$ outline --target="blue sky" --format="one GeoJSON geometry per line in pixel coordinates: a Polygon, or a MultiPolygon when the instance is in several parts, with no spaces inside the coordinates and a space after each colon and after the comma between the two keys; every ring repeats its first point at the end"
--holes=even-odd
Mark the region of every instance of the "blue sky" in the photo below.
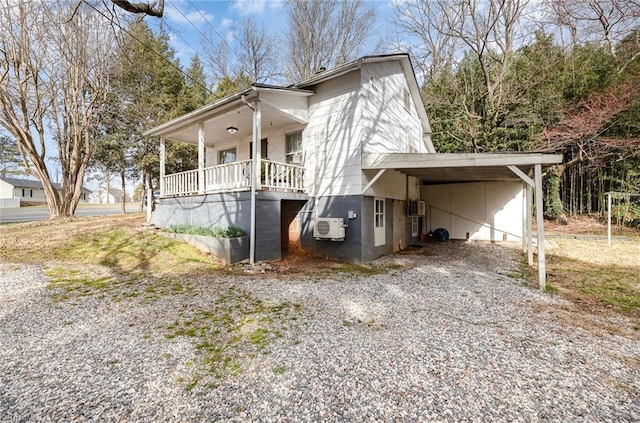
{"type": "MultiPolygon", "coordinates": [[[[235,0],[231,1],[213,0],[165,0],[165,12],[163,20],[166,30],[170,33],[171,43],[183,65],[187,66],[192,55],[198,53],[202,57],[200,45],[201,33],[213,32],[215,37],[224,37],[227,42],[231,42],[234,36],[233,27],[249,17],[266,26],[268,31],[277,35],[284,35],[287,28],[287,23],[284,8],[285,0],[235,0]]],[[[370,39],[364,53],[377,53],[372,51],[383,37],[387,38],[392,37],[390,21],[392,16],[391,2],[400,0],[373,0],[365,3],[375,9],[377,17],[370,39]]],[[[158,25],[156,18],[146,18],[151,25],[158,25]]]]}

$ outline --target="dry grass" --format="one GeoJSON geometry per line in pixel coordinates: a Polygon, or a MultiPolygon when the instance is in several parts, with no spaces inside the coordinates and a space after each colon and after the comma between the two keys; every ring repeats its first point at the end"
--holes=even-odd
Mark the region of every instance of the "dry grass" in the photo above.
{"type": "Polygon", "coordinates": [[[156,276],[206,272],[220,267],[220,263],[214,259],[201,253],[191,246],[159,236],[143,228],[144,216],[140,214],[94,217],[85,217],[54,221],[44,221],[4,225],[0,226],[0,261],[15,263],[32,263],[59,266],[67,264],[72,267],[104,266],[121,273],[148,273],[156,276]]]}
{"type": "Polygon", "coordinates": [[[635,230],[619,231],[628,239],[615,241],[610,246],[605,239],[589,239],[571,238],[571,235],[601,234],[606,232],[606,226],[591,219],[582,219],[565,226],[558,227],[551,225],[547,232],[553,235],[562,235],[562,237],[547,239],[548,258],[547,262],[548,282],[551,288],[571,301],[579,310],[599,314],[623,315],[632,318],[632,327],[636,332],[640,332],[640,237],[635,230]]]}

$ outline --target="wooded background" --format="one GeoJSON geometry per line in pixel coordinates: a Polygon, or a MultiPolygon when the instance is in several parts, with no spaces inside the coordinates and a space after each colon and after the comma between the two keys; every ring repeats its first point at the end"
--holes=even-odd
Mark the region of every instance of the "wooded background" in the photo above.
{"type": "MultiPolygon", "coordinates": [[[[85,173],[109,180],[119,174],[123,189],[126,179],[143,177],[148,186],[156,186],[158,174],[158,142],[139,136],[146,129],[256,82],[285,84],[363,55],[409,51],[423,90],[423,100],[432,125],[434,143],[439,152],[485,152],[540,151],[564,153],[565,162],[545,176],[546,217],[604,212],[606,191],[640,192],[640,0],[452,0],[391,1],[393,36],[375,39],[375,11],[370,3],[359,1],[291,1],[284,4],[288,27],[279,34],[250,19],[236,23],[235,38],[229,41],[212,29],[200,33],[202,50],[184,70],[169,43],[171,28],[156,3],[148,19],[162,19],[156,31],[139,16],[121,10],[129,2],[71,1],[48,2],[0,0],[0,21],[5,29],[0,40],[0,98],[3,107],[0,123],[8,134],[0,138],[2,172],[13,172],[18,157],[28,172],[44,182],[52,179],[46,166],[47,138],[55,140],[65,194],[50,211],[54,217],[72,214],[85,173]],[[65,99],[61,87],[75,87],[75,95],[65,99]],[[69,75],[83,76],[71,85],[69,75]],[[87,107],[70,107],[75,102],[87,107]]],[[[169,142],[168,173],[197,167],[193,148],[169,142]]],[[[615,211],[620,223],[640,226],[640,203],[622,199],[615,211]]]]}

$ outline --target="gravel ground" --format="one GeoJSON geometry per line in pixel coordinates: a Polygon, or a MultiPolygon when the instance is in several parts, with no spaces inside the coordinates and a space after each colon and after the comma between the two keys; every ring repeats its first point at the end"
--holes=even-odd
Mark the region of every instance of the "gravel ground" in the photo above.
{"type": "Polygon", "coordinates": [[[280,277],[267,273],[259,276],[194,278],[183,283],[186,289],[165,295],[125,295],[123,291],[148,292],[153,281],[142,281],[145,291],[134,285],[120,286],[117,298],[99,292],[60,301],[40,266],[0,264],[0,421],[258,421],[262,422],[299,421],[640,421],[640,345],[636,339],[586,330],[558,318],[554,310],[568,305],[561,300],[526,286],[509,276],[517,267],[517,251],[502,245],[452,242],[428,247],[428,254],[391,256],[378,260],[379,265],[406,265],[381,274],[367,276],[353,273],[280,277]],[[252,344],[234,350],[242,370],[219,378],[202,376],[201,353],[193,336],[167,336],[171,323],[194,314],[194,310],[212,310],[229,299],[229,292],[240,293],[244,302],[262,300],[264,304],[288,304],[272,325],[282,332],[257,353],[252,344]]]}

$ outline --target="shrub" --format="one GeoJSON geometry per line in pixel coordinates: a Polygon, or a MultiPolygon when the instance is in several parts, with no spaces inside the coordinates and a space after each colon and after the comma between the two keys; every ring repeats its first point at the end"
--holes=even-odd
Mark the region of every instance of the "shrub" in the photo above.
{"type": "Polygon", "coordinates": [[[177,225],[171,225],[166,232],[187,234],[191,235],[208,236],[218,238],[233,238],[245,236],[246,234],[242,229],[236,226],[230,226],[226,228],[218,227],[204,227],[196,225],[182,224],[177,225]]]}

